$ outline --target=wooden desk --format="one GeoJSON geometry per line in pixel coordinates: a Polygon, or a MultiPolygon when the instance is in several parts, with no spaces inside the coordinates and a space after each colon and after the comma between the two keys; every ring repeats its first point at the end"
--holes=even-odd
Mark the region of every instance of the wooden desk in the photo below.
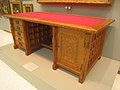
{"type": "Polygon", "coordinates": [[[106,29],[107,26],[111,24],[114,20],[102,18],[93,17],[85,16],[74,15],[45,12],[29,12],[31,13],[26,13],[10,15],[7,15],[10,19],[12,35],[13,35],[14,43],[14,48],[21,48],[25,50],[26,55],[30,54],[35,50],[39,49],[43,47],[46,47],[50,49],[53,49],[54,57],[53,70],[57,69],[58,67],[62,67],[80,76],[79,81],[79,82],[83,83],[87,74],[96,62],[101,56],[106,29]]]}

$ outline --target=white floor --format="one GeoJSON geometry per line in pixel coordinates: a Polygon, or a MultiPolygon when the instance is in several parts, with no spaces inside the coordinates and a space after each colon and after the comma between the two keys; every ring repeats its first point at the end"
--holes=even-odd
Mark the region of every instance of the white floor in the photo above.
{"type": "Polygon", "coordinates": [[[112,90],[120,90],[120,74],[117,74],[113,85],[112,90]]]}
{"type": "MultiPolygon", "coordinates": [[[[14,71],[8,66],[3,62],[0,60],[0,90],[38,90],[28,82],[14,71]]],[[[12,37],[12,35],[10,33],[0,30],[0,47],[8,44],[13,42],[12,37]]]]}
{"type": "MultiPolygon", "coordinates": [[[[0,59],[0,90],[37,90],[37,89],[24,79],[10,68],[3,62],[0,59]]],[[[104,82],[101,84],[101,88],[102,87],[104,88],[101,90],[120,90],[120,75],[116,74],[111,77],[109,76],[111,75],[106,74],[104,74],[106,75],[102,78],[101,82],[104,82]],[[108,85],[107,84],[109,83],[107,82],[115,83],[112,86],[108,85]],[[115,81],[112,79],[114,79],[113,76],[116,76],[115,81]],[[105,79],[108,78],[110,79],[105,79]],[[107,80],[109,81],[104,81],[107,80]],[[104,86],[106,85],[107,85],[108,86],[104,86]]],[[[11,34],[3,31],[1,29],[0,31],[0,47],[13,42],[11,34]]],[[[99,79],[101,73],[99,73],[100,71],[98,73],[100,74],[96,76],[92,75],[95,73],[92,73],[96,70],[94,68],[89,75],[88,74],[88,77],[86,77],[90,79],[94,81],[93,82],[89,82],[89,81],[85,83],[87,85],[82,85],[84,86],[89,85],[93,85],[90,87],[94,87],[94,90],[98,90],[100,88],[95,87],[99,84],[99,82],[95,82],[94,79],[96,79],[94,78],[99,79]],[[88,82],[90,84],[87,84],[88,82]],[[94,83],[94,85],[91,84],[94,83]]],[[[110,64],[109,68],[111,70],[107,70],[107,72],[106,73],[110,72],[113,69],[111,68],[110,67],[113,64],[113,65],[115,65],[114,63],[116,63],[117,62],[108,58],[102,57],[105,59],[107,59],[107,61],[111,60],[113,62],[112,64],[110,64]]],[[[86,87],[86,89],[84,90],[90,90],[90,89],[86,87]]],[[[67,85],[67,82],[70,83],[68,82],[70,81],[65,81],[64,83],[66,82],[67,85]]],[[[99,65],[101,64],[96,64],[100,67],[99,65]]],[[[77,79],[75,78],[76,79],[75,82],[77,82],[77,79]]],[[[69,74],[68,76],[70,77],[69,74]]],[[[104,67],[103,65],[102,67],[104,67]]],[[[66,76],[65,78],[67,78],[66,76]]],[[[79,85],[80,87],[80,84],[79,85]]]]}

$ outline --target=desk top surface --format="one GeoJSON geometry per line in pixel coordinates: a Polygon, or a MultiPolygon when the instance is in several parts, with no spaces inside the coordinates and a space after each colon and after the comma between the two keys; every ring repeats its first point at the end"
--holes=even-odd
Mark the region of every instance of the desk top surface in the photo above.
{"type": "Polygon", "coordinates": [[[29,20],[36,21],[36,20],[42,22],[48,22],[49,24],[60,25],[69,26],[71,27],[83,29],[95,31],[99,30],[107,26],[113,22],[114,20],[109,19],[105,18],[92,17],[88,16],[83,16],[72,14],[64,14],[60,13],[44,12],[30,12],[26,13],[22,13],[18,14],[8,15],[8,17],[13,18],[17,18],[25,20],[29,20]]]}

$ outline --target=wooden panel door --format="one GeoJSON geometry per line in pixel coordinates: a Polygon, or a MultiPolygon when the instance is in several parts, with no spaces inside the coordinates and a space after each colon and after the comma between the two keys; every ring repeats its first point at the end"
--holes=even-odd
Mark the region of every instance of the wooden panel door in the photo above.
{"type": "Polygon", "coordinates": [[[58,67],[59,65],[64,67],[65,68],[69,69],[69,70],[74,72],[78,74],[79,74],[80,69],[83,61],[84,51],[84,33],[79,31],[79,30],[70,29],[64,28],[59,28],[58,31],[57,40],[58,40],[57,44],[59,45],[57,45],[58,51],[57,49],[58,53],[57,56],[58,58],[57,63],[58,67]]]}

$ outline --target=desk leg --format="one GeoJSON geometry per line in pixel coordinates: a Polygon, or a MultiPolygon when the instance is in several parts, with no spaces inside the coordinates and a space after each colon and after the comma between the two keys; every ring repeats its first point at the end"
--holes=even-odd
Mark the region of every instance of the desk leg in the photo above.
{"type": "Polygon", "coordinates": [[[30,51],[26,50],[25,52],[26,56],[30,55],[32,53],[30,51]]]}
{"type": "Polygon", "coordinates": [[[79,81],[81,84],[85,81],[86,75],[87,71],[86,73],[86,67],[88,66],[84,65],[84,66],[85,67],[81,66],[80,71],[81,73],[79,75],[79,81]]]}
{"type": "Polygon", "coordinates": [[[99,61],[101,58],[101,54],[98,58],[99,61]]]}
{"type": "Polygon", "coordinates": [[[82,84],[85,80],[85,79],[84,75],[81,75],[79,79],[79,82],[82,84]]]}
{"type": "Polygon", "coordinates": [[[52,27],[52,32],[53,36],[52,39],[52,43],[53,47],[52,45],[53,49],[54,59],[53,67],[52,65],[53,70],[56,70],[58,67],[56,61],[57,63],[57,31],[58,27],[52,27]]]}
{"type": "Polygon", "coordinates": [[[14,30],[13,19],[9,19],[10,23],[11,31],[14,43],[13,47],[15,48],[13,49],[17,49],[18,47],[16,43],[15,37],[14,33],[15,35],[14,30]]]}
{"type": "Polygon", "coordinates": [[[52,67],[53,69],[54,70],[55,70],[59,67],[54,63],[52,67]]]}

